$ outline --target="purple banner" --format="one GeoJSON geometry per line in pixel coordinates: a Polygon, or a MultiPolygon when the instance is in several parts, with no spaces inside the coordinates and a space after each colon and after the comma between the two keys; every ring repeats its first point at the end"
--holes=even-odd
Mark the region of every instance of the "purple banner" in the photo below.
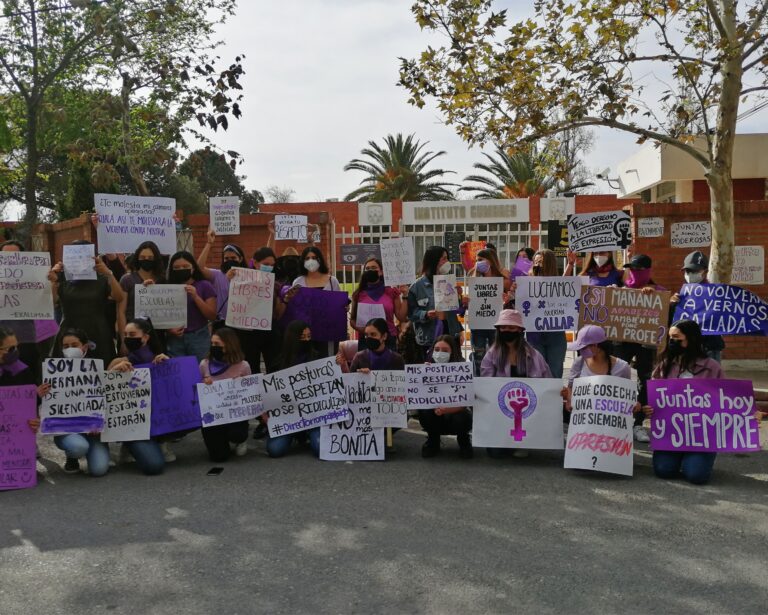
{"type": "Polygon", "coordinates": [[[0,490],[28,488],[36,485],[36,438],[27,421],[36,417],[37,394],[35,385],[11,387],[0,387],[0,490]]]}
{"type": "Polygon", "coordinates": [[[517,277],[530,275],[529,274],[533,265],[532,261],[523,256],[518,256],[510,276],[513,281],[517,277]]]}
{"type": "Polygon", "coordinates": [[[286,311],[280,323],[284,327],[294,320],[302,320],[310,326],[313,341],[333,341],[346,340],[348,336],[347,327],[347,320],[348,314],[346,308],[350,299],[345,291],[329,291],[316,288],[301,287],[288,303],[286,311]]]}
{"type": "Polygon", "coordinates": [[[651,420],[651,449],[663,451],[702,452],[754,452],[760,450],[758,422],[754,416],[756,409],[752,382],[747,380],[730,380],[682,378],[671,380],[649,380],[648,385],[648,403],[653,409],[651,420]]]}
{"type": "Polygon", "coordinates": [[[137,365],[136,367],[149,367],[151,376],[151,436],[155,436],[194,429],[201,427],[201,419],[196,392],[196,384],[202,381],[198,362],[195,357],[178,357],[156,364],[137,365]]]}
{"type": "Polygon", "coordinates": [[[680,292],[680,300],[675,312],[673,322],[681,319],[694,320],[700,325],[704,335],[744,335],[763,336],[768,335],[768,304],[759,297],[748,290],[739,287],[723,284],[684,284],[680,292]]]}
{"type": "Polygon", "coordinates": [[[54,320],[36,320],[34,322],[36,342],[43,341],[55,336],[59,330],[59,324],[54,320]]]}

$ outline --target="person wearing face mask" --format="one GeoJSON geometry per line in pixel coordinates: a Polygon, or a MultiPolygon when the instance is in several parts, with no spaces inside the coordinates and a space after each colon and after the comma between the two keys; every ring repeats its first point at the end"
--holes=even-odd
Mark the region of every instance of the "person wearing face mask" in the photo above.
{"type": "MultiPolygon", "coordinates": [[[[708,264],[708,260],[705,254],[700,251],[695,251],[690,253],[685,257],[682,269],[685,283],[690,284],[710,284],[707,278],[708,264]]],[[[703,343],[707,356],[720,363],[722,350],[726,347],[722,336],[718,335],[703,335],[703,343]]],[[[670,319],[674,319],[674,313],[680,302],[680,297],[679,293],[674,293],[670,300],[670,319]]]]}
{"type": "Polygon", "coordinates": [[[125,316],[127,321],[133,320],[136,316],[135,311],[135,286],[140,285],[146,286],[157,283],[163,283],[165,279],[165,262],[156,244],[149,240],[140,244],[134,252],[130,261],[130,271],[122,276],[119,283],[126,295],[125,316]]]}
{"type": "MultiPolygon", "coordinates": [[[[249,363],[244,360],[244,355],[240,346],[238,336],[234,330],[224,327],[217,330],[211,337],[211,344],[207,357],[201,361],[200,366],[201,375],[205,384],[211,384],[215,381],[246,376],[252,374],[249,363]]],[[[202,426],[202,435],[211,462],[223,462],[228,460],[232,452],[237,456],[243,456],[247,453],[248,420],[233,423],[208,427],[202,426]],[[234,444],[234,452],[230,448],[230,444],[234,444]]]]}
{"type": "Polygon", "coordinates": [[[405,366],[403,359],[399,354],[391,350],[387,342],[389,337],[389,328],[387,322],[382,318],[369,320],[363,330],[364,336],[360,342],[363,349],[356,353],[349,368],[349,372],[367,372],[371,370],[403,370],[405,366]]]}
{"type": "Polygon", "coordinates": [[[231,278],[227,273],[234,267],[247,267],[245,255],[243,251],[238,245],[227,243],[222,250],[222,260],[219,269],[208,268],[207,263],[210,250],[216,241],[216,234],[213,229],[209,229],[206,243],[201,251],[197,261],[204,278],[212,284],[217,298],[217,320],[223,322],[226,318],[229,290],[229,282],[231,278]]]}
{"type": "Polygon", "coordinates": [[[424,363],[431,352],[436,338],[444,334],[451,335],[457,338],[461,334],[462,328],[455,311],[444,312],[435,310],[435,304],[433,279],[436,274],[446,275],[452,272],[447,250],[441,246],[432,246],[426,250],[423,258],[421,271],[422,275],[408,290],[408,319],[412,322],[417,345],[419,363],[424,363]]]}
{"type": "MultiPolygon", "coordinates": [[[[284,369],[312,361],[320,358],[312,342],[311,331],[308,325],[302,321],[293,321],[287,327],[285,332],[279,366],[280,369],[284,369]]],[[[305,442],[308,440],[312,451],[315,457],[319,457],[320,426],[305,431],[273,437],[268,435],[266,443],[266,449],[269,456],[273,458],[283,457],[289,450],[294,439],[305,442]]],[[[268,423],[268,416],[266,412],[260,417],[264,423],[268,423]]]]}
{"type": "MultiPolygon", "coordinates": [[[[0,326],[0,387],[13,387],[35,384],[35,377],[31,368],[20,359],[19,343],[13,330],[7,327],[0,326]]],[[[40,422],[39,418],[33,418],[28,421],[29,428],[36,433],[39,428],[40,422]]],[[[42,396],[49,387],[37,386],[38,395],[42,396]]]]}
{"type": "MultiPolygon", "coordinates": [[[[469,459],[473,457],[473,451],[470,434],[472,427],[472,414],[470,408],[466,407],[448,408],[418,409],[418,418],[423,429],[427,434],[427,439],[422,448],[422,458],[431,458],[437,456],[441,451],[441,435],[456,435],[459,448],[459,457],[463,459],[469,459]]],[[[460,362],[464,361],[455,337],[448,335],[441,335],[435,341],[431,354],[432,362],[437,363],[460,362]]]]}
{"type": "MultiPolygon", "coordinates": [[[[481,366],[481,377],[532,378],[551,378],[552,374],[543,356],[525,340],[522,314],[518,310],[504,309],[501,313],[495,325],[496,331],[496,336],[493,344],[484,357],[481,366]]],[[[487,448],[488,455],[493,458],[501,458],[507,454],[508,449],[487,448]]],[[[514,449],[512,455],[516,457],[527,457],[529,452],[524,449],[514,449]]]]}
{"type": "MultiPolygon", "coordinates": [[[[672,379],[691,378],[720,379],[725,377],[720,364],[707,356],[703,346],[701,330],[696,321],[682,320],[671,325],[668,332],[669,337],[667,345],[651,376],[655,379],[672,379]]],[[[703,452],[655,451],[652,459],[654,474],[660,478],[671,479],[681,477],[694,484],[705,484],[710,480],[717,453],[703,452]]],[[[651,416],[654,409],[644,404],[643,409],[646,415],[651,416]]]]}
{"type": "Polygon", "coordinates": [[[350,313],[350,319],[352,326],[359,335],[364,335],[366,326],[357,326],[358,306],[362,304],[377,304],[382,306],[388,330],[386,340],[387,348],[395,350],[398,330],[395,321],[395,316],[399,322],[404,322],[407,318],[407,301],[404,301],[399,289],[392,287],[386,286],[383,277],[383,267],[381,261],[377,258],[369,258],[364,265],[364,269],[358,286],[352,295],[350,313]]]}
{"type": "MultiPolygon", "coordinates": [[[[589,284],[595,286],[623,286],[623,273],[616,268],[613,257],[613,253],[608,251],[600,251],[591,253],[584,263],[582,270],[578,275],[589,277],[589,284]]],[[[568,251],[567,256],[568,263],[563,275],[569,276],[573,274],[578,255],[574,252],[568,251]]]]}
{"type": "Polygon", "coordinates": [[[204,277],[192,254],[186,251],[179,251],[170,258],[168,269],[168,283],[184,285],[187,295],[187,326],[167,330],[167,352],[170,357],[195,356],[200,362],[206,357],[210,346],[210,336],[208,322],[216,319],[217,300],[215,291],[212,286],[204,277]]]}

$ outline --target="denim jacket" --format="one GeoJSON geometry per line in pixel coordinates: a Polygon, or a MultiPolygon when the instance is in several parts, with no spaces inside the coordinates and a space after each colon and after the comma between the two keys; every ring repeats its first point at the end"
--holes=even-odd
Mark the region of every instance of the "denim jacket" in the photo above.
{"type": "MultiPolygon", "coordinates": [[[[417,344],[421,346],[431,346],[434,342],[437,320],[428,318],[427,313],[435,308],[433,282],[423,275],[421,278],[411,285],[408,294],[408,318],[413,324],[417,344]]],[[[456,312],[445,312],[444,329],[442,333],[457,336],[461,330],[461,326],[458,320],[456,312]]]]}

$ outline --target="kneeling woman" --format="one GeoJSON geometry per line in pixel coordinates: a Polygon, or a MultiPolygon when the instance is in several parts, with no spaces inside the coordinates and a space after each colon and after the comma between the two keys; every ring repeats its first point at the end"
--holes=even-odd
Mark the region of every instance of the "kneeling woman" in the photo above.
{"type": "MultiPolygon", "coordinates": [[[[468,407],[444,408],[440,407],[433,409],[419,409],[418,414],[419,421],[427,436],[427,440],[422,447],[422,457],[427,458],[434,457],[440,453],[441,445],[440,435],[456,435],[459,448],[459,457],[466,459],[473,458],[473,452],[470,434],[472,427],[472,414],[468,407]]],[[[436,339],[432,348],[432,362],[437,363],[460,362],[464,361],[454,335],[441,335],[436,339]]]]}
{"type": "MultiPolygon", "coordinates": [[[[386,320],[381,318],[369,320],[364,329],[364,337],[361,341],[364,349],[356,353],[349,368],[350,372],[367,372],[371,370],[403,370],[405,365],[402,356],[390,349],[389,330],[386,320]]],[[[337,363],[340,361],[337,356],[337,363]]]]}

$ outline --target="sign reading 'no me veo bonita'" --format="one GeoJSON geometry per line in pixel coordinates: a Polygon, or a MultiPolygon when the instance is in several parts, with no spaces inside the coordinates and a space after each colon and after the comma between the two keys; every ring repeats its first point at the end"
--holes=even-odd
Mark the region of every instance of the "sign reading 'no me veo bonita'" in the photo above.
{"type": "Polygon", "coordinates": [[[583,252],[606,251],[628,248],[632,244],[631,223],[631,217],[625,211],[610,211],[570,215],[568,219],[568,236],[570,249],[575,252],[583,252]]]}
{"type": "Polygon", "coordinates": [[[162,197],[149,197],[103,194],[94,194],[95,209],[98,216],[97,239],[100,253],[132,253],[143,241],[154,241],[162,254],[173,254],[176,250],[175,199],[162,197]]]}

